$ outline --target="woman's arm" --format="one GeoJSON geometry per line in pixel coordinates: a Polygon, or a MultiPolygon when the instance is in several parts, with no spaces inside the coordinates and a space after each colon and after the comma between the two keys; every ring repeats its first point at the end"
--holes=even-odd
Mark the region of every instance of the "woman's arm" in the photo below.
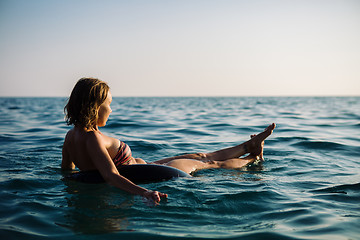
{"type": "Polygon", "coordinates": [[[157,203],[159,202],[161,197],[165,197],[168,195],[157,192],[150,191],[135,184],[126,178],[120,175],[110,156],[109,155],[101,137],[98,133],[92,132],[88,132],[88,138],[86,147],[92,161],[106,182],[118,188],[133,194],[140,195],[153,200],[157,203]]]}
{"type": "Polygon", "coordinates": [[[62,150],[62,158],[61,169],[64,170],[73,170],[75,167],[74,163],[70,160],[69,154],[67,148],[68,140],[67,142],[67,137],[66,135],[62,150]]]}

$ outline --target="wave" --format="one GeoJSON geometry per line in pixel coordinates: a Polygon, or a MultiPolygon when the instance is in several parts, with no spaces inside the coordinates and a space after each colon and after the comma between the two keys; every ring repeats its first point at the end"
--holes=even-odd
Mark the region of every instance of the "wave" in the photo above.
{"type": "Polygon", "coordinates": [[[328,150],[344,150],[345,148],[346,147],[342,144],[337,143],[333,142],[325,141],[312,141],[308,140],[306,141],[301,141],[290,145],[298,147],[305,149],[309,149],[328,150]]]}
{"type": "Polygon", "coordinates": [[[346,184],[329,187],[315,190],[310,191],[312,192],[317,193],[335,193],[348,194],[348,192],[359,192],[360,195],[360,183],[356,183],[354,184],[346,184]]]}

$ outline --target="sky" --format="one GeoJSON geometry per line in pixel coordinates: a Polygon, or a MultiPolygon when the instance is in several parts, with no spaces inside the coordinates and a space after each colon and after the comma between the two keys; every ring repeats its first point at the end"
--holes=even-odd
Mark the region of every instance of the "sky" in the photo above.
{"type": "Polygon", "coordinates": [[[68,96],[77,80],[83,77],[94,77],[105,81],[110,85],[112,96],[360,96],[360,1],[356,0],[217,0],[96,0],[0,0],[0,96],[68,96]]]}

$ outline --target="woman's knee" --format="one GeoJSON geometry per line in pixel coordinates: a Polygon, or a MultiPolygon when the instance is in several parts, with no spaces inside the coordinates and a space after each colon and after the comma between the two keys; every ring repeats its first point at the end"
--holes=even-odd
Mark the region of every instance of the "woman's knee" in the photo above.
{"type": "Polygon", "coordinates": [[[206,153],[196,153],[195,155],[197,160],[206,160],[208,158],[208,154],[206,153]]]}

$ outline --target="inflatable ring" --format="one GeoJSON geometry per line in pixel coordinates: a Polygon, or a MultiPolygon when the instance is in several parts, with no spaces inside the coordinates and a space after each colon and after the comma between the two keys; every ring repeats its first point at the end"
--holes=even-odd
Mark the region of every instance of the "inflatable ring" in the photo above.
{"type": "MultiPolygon", "coordinates": [[[[124,165],[118,168],[119,173],[124,177],[135,183],[141,183],[156,182],[168,180],[175,178],[182,177],[190,177],[192,176],[178,169],[168,166],[164,165],[148,164],[134,164],[132,165],[124,165]]],[[[92,170],[90,171],[82,171],[70,174],[64,178],[68,179],[86,183],[101,183],[105,182],[105,181],[98,170],[92,170]]]]}

